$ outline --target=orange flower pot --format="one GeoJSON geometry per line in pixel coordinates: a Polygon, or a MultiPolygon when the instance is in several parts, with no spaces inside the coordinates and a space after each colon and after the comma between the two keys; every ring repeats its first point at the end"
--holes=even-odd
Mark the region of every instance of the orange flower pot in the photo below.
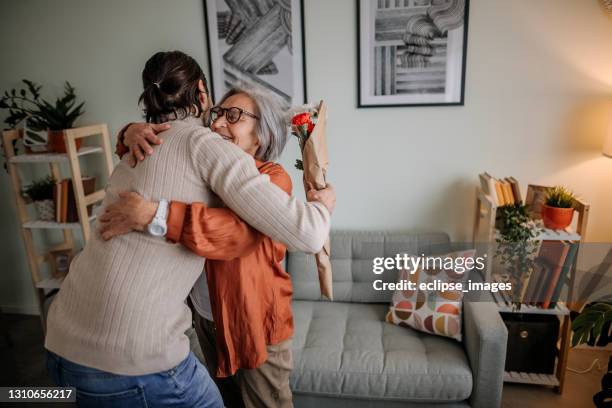
{"type": "MultiPolygon", "coordinates": [[[[51,151],[57,153],[65,153],[67,152],[65,143],[64,138],[65,130],[48,130],[48,144],[51,151]]],[[[80,148],[82,140],[80,139],[75,140],[76,150],[78,151],[80,148]]]]}
{"type": "Polygon", "coordinates": [[[574,210],[574,208],[561,208],[553,207],[546,205],[542,206],[541,214],[544,225],[546,228],[555,229],[564,229],[570,225],[572,221],[574,210]]]}

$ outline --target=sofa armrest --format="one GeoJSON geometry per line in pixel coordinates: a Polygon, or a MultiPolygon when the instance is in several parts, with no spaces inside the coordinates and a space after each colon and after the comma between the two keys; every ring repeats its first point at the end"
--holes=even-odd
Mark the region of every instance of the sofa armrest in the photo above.
{"type": "Polygon", "coordinates": [[[480,408],[501,407],[501,401],[507,342],[507,329],[490,294],[481,293],[482,296],[473,297],[464,301],[464,346],[473,372],[473,389],[469,400],[471,407],[480,408]]]}

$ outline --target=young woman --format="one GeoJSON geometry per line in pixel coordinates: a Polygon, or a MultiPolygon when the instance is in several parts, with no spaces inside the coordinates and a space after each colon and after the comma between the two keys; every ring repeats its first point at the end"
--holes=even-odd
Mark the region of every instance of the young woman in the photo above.
{"type": "MultiPolygon", "coordinates": [[[[252,229],[233,212],[225,208],[210,208],[202,203],[187,204],[174,201],[170,206],[167,240],[179,242],[198,255],[206,257],[205,274],[196,284],[190,296],[196,310],[196,329],[210,369],[219,377],[236,375],[246,407],[292,407],[289,377],[292,368],[291,345],[293,322],[291,307],[292,288],[290,278],[281,265],[286,249],[284,245],[252,229]],[[208,304],[212,307],[213,322],[208,317],[208,304]]],[[[258,169],[285,192],[291,195],[291,179],[281,166],[272,162],[283,150],[288,134],[282,108],[268,92],[257,88],[235,89],[229,91],[211,111],[211,129],[255,158],[258,169]]],[[[144,223],[155,213],[157,205],[132,193],[115,207],[121,207],[122,217],[128,218],[135,228],[143,229],[144,223]]],[[[137,140],[126,140],[127,144],[136,149],[137,140]]],[[[107,214],[101,218],[112,223],[112,218],[107,214]]],[[[227,405],[228,395],[223,395],[227,405]]]]}
{"type": "MultiPolygon", "coordinates": [[[[75,258],[59,293],[50,308],[45,345],[48,351],[48,368],[57,385],[76,387],[79,406],[148,407],[165,406],[188,407],[223,407],[220,394],[206,371],[189,350],[189,341],[184,332],[191,326],[191,313],[184,301],[202,271],[203,259],[179,246],[149,235],[133,233],[106,242],[96,228],[82,253],[75,258]]],[[[201,114],[206,108],[206,82],[201,69],[193,59],[180,52],[156,53],[147,63],[143,72],[144,91],[141,98],[148,121],[158,123],[169,120],[169,129],[160,135],[163,141],[152,158],[133,168],[125,159],[117,165],[109,181],[103,208],[117,201],[120,191],[134,191],[151,200],[171,199],[186,202],[202,201],[212,206],[221,199],[246,221],[268,235],[304,251],[316,251],[322,244],[329,229],[329,210],[321,203],[302,203],[289,198],[257,171],[250,156],[203,126],[201,114]],[[287,215],[281,221],[269,215],[269,210],[287,215]],[[263,203],[264,209],[252,206],[253,200],[263,203]]]]}

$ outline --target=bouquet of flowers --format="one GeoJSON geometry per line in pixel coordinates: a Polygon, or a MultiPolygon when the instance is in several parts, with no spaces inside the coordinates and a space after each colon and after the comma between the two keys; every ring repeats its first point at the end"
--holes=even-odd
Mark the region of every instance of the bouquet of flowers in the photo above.
{"type": "MultiPolygon", "coordinates": [[[[326,130],[327,112],[325,104],[322,100],[317,107],[306,105],[291,111],[291,133],[297,137],[303,158],[296,161],[296,168],[303,170],[303,179],[305,191],[312,189],[320,190],[326,187],[326,175],[328,167],[328,152],[326,138],[326,130]]],[[[333,300],[332,273],[330,258],[330,242],[328,237],[322,250],[315,255],[320,285],[321,294],[329,300],[333,300]]]]}

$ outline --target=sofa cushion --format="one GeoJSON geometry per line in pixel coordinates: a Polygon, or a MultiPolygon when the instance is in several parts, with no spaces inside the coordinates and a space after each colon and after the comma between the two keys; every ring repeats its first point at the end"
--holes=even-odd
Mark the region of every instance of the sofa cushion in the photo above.
{"type": "MultiPolygon", "coordinates": [[[[331,261],[333,272],[333,292],[335,301],[367,303],[371,302],[382,303],[391,301],[392,291],[377,291],[372,288],[373,281],[379,279],[387,283],[397,281],[397,270],[387,271],[379,275],[374,274],[372,270],[374,257],[393,257],[397,254],[406,253],[430,255],[449,252],[451,248],[449,236],[444,233],[392,233],[364,231],[332,231],[330,235],[331,249],[331,261]]],[[[314,255],[292,252],[287,255],[287,270],[292,279],[295,300],[320,300],[321,296],[317,270],[314,255]]]]}
{"type": "Polygon", "coordinates": [[[306,394],[406,401],[462,401],[470,396],[472,389],[472,374],[462,345],[454,340],[422,333],[409,328],[399,327],[383,321],[388,308],[387,304],[365,304],[311,301],[293,301],[295,329],[293,344],[294,368],[291,378],[292,388],[296,394],[306,394]]]}
{"type": "Polygon", "coordinates": [[[475,255],[475,250],[472,249],[441,255],[439,259],[440,264],[434,267],[420,267],[413,271],[405,270],[400,271],[398,283],[410,282],[416,286],[416,290],[398,288],[394,292],[391,305],[386,320],[390,323],[405,327],[410,327],[423,332],[449,337],[461,341],[462,337],[461,326],[463,293],[462,289],[453,290],[423,289],[421,285],[438,283],[448,285],[462,284],[463,289],[467,287],[469,273],[464,266],[465,259],[473,259],[475,255]],[[441,264],[449,261],[453,261],[458,259],[463,260],[459,265],[453,262],[448,265],[441,264]]]}

